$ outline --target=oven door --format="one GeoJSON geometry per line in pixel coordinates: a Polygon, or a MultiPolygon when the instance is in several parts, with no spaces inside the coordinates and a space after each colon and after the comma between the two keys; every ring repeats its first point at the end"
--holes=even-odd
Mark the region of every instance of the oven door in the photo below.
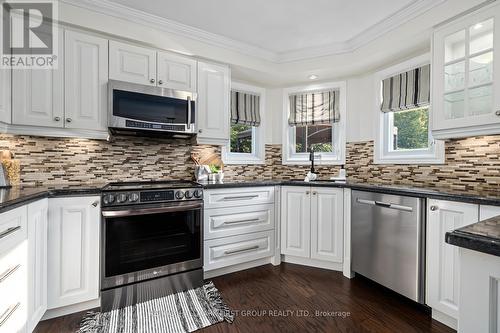
{"type": "Polygon", "coordinates": [[[189,133],[194,131],[196,109],[196,94],[191,92],[179,91],[171,89],[141,85],[118,81],[110,80],[109,85],[109,110],[110,114],[109,121],[109,127],[119,129],[130,129],[156,131],[189,132],[189,133]]]}
{"type": "Polygon", "coordinates": [[[138,205],[138,206],[103,208],[102,213],[103,217],[101,245],[101,289],[103,290],[136,282],[167,275],[202,268],[202,239],[203,235],[202,226],[203,202],[181,202],[179,203],[138,205]]]}

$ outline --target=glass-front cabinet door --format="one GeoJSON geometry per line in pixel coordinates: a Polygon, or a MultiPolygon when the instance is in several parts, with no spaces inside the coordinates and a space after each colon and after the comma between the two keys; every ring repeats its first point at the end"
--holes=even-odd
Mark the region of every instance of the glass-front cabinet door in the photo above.
{"type": "Polygon", "coordinates": [[[433,56],[432,69],[433,73],[432,120],[433,137],[440,138],[463,137],[477,135],[496,134],[500,132],[500,6],[495,4],[483,8],[436,29],[433,39],[433,56]]]}

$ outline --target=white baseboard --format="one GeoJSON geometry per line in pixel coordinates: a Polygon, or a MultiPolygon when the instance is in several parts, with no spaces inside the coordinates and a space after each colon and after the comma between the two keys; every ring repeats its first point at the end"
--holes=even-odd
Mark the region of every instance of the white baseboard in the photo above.
{"type": "Polygon", "coordinates": [[[208,271],[204,271],[204,279],[210,279],[214,277],[232,273],[235,272],[252,268],[268,264],[273,264],[274,266],[273,259],[275,257],[267,257],[269,258],[264,258],[244,263],[230,266],[208,271]]]}
{"type": "Polygon", "coordinates": [[[455,330],[457,330],[458,326],[458,322],[457,319],[450,316],[437,310],[433,309],[432,310],[432,318],[451,328],[455,330]]]}
{"type": "Polygon", "coordinates": [[[41,320],[46,320],[62,316],[83,311],[92,309],[100,306],[100,298],[94,300],[76,304],[68,306],[47,310],[43,316],[41,320]]]}
{"type": "Polygon", "coordinates": [[[288,255],[282,255],[282,262],[284,262],[301,265],[319,268],[343,272],[343,263],[336,263],[319,260],[306,258],[302,258],[288,255]]]}

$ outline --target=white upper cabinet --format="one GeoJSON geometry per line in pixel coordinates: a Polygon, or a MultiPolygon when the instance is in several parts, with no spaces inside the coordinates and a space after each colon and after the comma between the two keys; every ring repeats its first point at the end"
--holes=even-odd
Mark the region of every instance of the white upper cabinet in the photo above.
{"type": "Polygon", "coordinates": [[[187,91],[197,91],[197,64],[196,60],[173,54],[164,52],[158,52],[157,74],[158,86],[163,87],[167,87],[173,89],[187,91]]]}
{"type": "Polygon", "coordinates": [[[156,74],[156,51],[151,49],[136,46],[124,43],[113,41],[109,41],[109,78],[115,80],[147,85],[156,86],[157,75],[156,74]]]}
{"type": "Polygon", "coordinates": [[[97,299],[99,295],[99,249],[100,219],[99,196],[94,197],[78,197],[50,199],[49,206],[48,247],[48,309],[52,309],[97,299]]]}
{"type": "Polygon", "coordinates": [[[11,71],[7,69],[0,69],[0,122],[9,123],[11,122],[11,71]]]}
{"type": "Polygon", "coordinates": [[[495,4],[458,19],[437,29],[434,33],[433,40],[433,57],[432,68],[433,72],[432,121],[433,137],[439,139],[479,135],[500,134],[500,6],[495,4]]]}
{"type": "MultiPolygon", "coordinates": [[[[59,65],[57,69],[18,69],[12,71],[12,123],[16,125],[24,125],[54,127],[64,127],[64,91],[63,82],[64,78],[63,63],[63,52],[60,50],[58,55],[59,59],[59,65]]],[[[63,43],[62,32],[59,35],[59,44],[62,48],[63,43]]],[[[39,38],[32,34],[33,38],[39,38]]]]}
{"type": "Polygon", "coordinates": [[[203,144],[225,145],[229,140],[230,116],[230,71],[228,67],[223,65],[213,64],[198,62],[198,96],[197,113],[198,143],[203,144]]]}
{"type": "Polygon", "coordinates": [[[343,262],[343,189],[335,188],[312,188],[311,213],[311,258],[315,259],[332,261],[333,262],[343,262]]]}
{"type": "Polygon", "coordinates": [[[72,31],[65,31],[65,38],[65,127],[68,128],[94,130],[107,130],[107,92],[108,70],[108,40],[95,36],[72,31]]]}
{"type": "Polygon", "coordinates": [[[478,222],[479,213],[479,209],[478,205],[447,201],[428,199],[427,224],[427,303],[433,310],[437,310],[453,318],[458,319],[460,280],[459,253],[458,247],[445,243],[445,237],[446,233],[467,225],[478,222]]]}

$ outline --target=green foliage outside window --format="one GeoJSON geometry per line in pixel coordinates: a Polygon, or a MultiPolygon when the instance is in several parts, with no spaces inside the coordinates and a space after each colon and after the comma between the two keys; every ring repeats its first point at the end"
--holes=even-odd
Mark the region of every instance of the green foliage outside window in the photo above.
{"type": "Polygon", "coordinates": [[[253,127],[248,125],[236,124],[231,125],[230,144],[230,151],[237,153],[252,153],[252,133],[253,127]]]}
{"type": "Polygon", "coordinates": [[[429,112],[428,108],[422,108],[413,110],[398,112],[394,113],[393,117],[394,129],[393,134],[395,138],[393,144],[393,150],[418,149],[424,149],[429,147],[429,112]]]}

